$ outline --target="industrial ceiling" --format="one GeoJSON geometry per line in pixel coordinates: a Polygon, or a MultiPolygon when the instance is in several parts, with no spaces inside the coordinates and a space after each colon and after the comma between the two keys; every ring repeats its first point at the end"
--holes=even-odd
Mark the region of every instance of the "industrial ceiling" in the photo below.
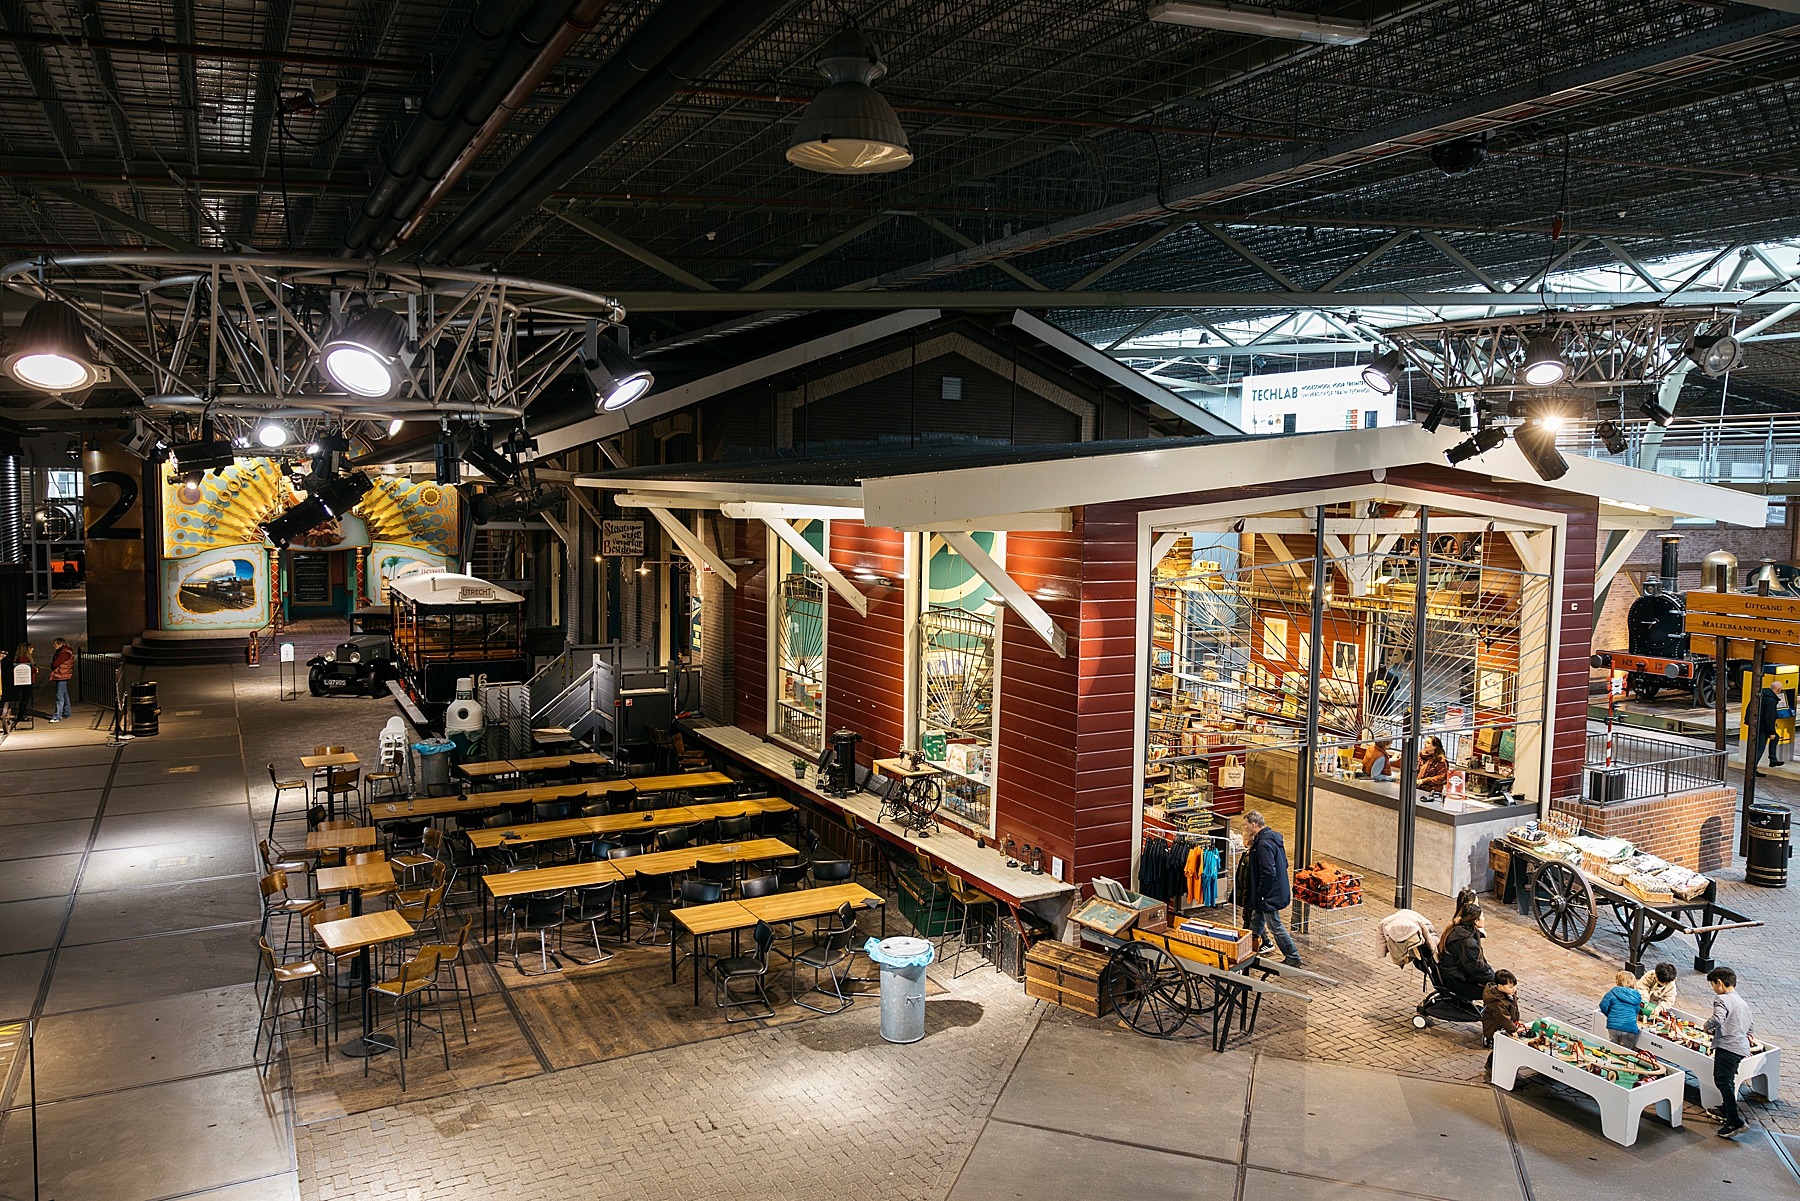
{"type": "MultiPolygon", "coordinates": [[[[117,0],[0,0],[0,250],[6,258],[135,247],[363,256],[529,275],[621,297],[638,348],[787,312],[846,306],[1033,307],[1098,343],[1269,311],[1445,304],[1450,293],[1532,293],[1547,272],[1620,265],[1621,289],[1652,300],[1678,286],[1641,265],[1687,252],[1716,253],[1724,277],[1740,249],[1800,238],[1800,4],[1778,0],[1759,6],[1676,1],[1284,3],[1283,8],[1368,24],[1359,45],[1323,45],[1152,22],[1144,0],[818,2],[625,0],[130,3],[117,0]],[[893,174],[812,175],[783,158],[795,121],[821,86],[818,51],[849,23],[871,38],[888,65],[877,85],[906,127],[914,162],[893,174]]],[[[1798,321],[1773,323],[1737,380],[1736,411],[1800,408],[1798,321]]],[[[1787,283],[1750,263],[1757,290],[1782,293],[1787,283]]]]}

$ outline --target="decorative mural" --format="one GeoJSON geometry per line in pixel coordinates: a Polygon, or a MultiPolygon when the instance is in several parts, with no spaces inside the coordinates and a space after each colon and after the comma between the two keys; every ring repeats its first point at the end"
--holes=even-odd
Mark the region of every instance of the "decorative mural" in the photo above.
{"type": "MultiPolygon", "coordinates": [[[[240,631],[260,628],[271,621],[271,604],[280,602],[271,580],[274,555],[258,526],[304,498],[277,460],[254,457],[193,480],[166,476],[162,485],[162,559],[160,605],[162,629],[240,631]]],[[[455,489],[396,476],[378,476],[357,508],[292,540],[297,552],[357,551],[368,556],[360,604],[382,604],[389,580],[412,574],[454,568],[459,548],[459,500],[455,489]]]]}

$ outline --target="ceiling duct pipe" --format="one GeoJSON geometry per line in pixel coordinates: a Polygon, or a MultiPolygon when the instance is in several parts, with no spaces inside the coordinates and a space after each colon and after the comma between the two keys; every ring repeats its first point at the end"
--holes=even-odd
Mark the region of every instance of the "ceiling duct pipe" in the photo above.
{"type": "Polygon", "coordinates": [[[620,50],[610,58],[533,140],[426,248],[426,262],[464,262],[536,209],[545,197],[594,161],[696,77],[786,6],[777,0],[667,0],[620,50]],[[704,27],[704,38],[693,34],[704,27]]]}
{"type": "Polygon", "coordinates": [[[429,215],[522,108],[580,38],[593,29],[611,0],[577,0],[536,54],[516,76],[510,66],[497,66],[491,81],[469,101],[461,115],[465,123],[479,125],[471,137],[447,140],[442,151],[428,161],[394,212],[391,222],[405,221],[395,234],[385,225],[381,245],[409,240],[429,215]],[[504,95],[492,97],[504,87],[504,95]],[[508,88],[508,79],[516,79],[508,88]]]}
{"type": "Polygon", "coordinates": [[[477,7],[467,28],[434,83],[417,116],[387,164],[383,176],[364,203],[362,210],[344,242],[351,254],[377,249],[373,236],[376,228],[393,210],[394,202],[411,182],[427,152],[443,138],[459,103],[479,76],[491,53],[505,34],[514,5],[507,0],[488,0],[477,7]]]}

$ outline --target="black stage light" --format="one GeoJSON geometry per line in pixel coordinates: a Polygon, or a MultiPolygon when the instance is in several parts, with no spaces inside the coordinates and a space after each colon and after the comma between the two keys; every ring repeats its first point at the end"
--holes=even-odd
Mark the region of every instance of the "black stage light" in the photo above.
{"type": "Polygon", "coordinates": [[[461,482],[461,452],[456,435],[446,428],[439,431],[435,446],[435,482],[440,485],[455,485],[461,482]]]}
{"type": "Polygon", "coordinates": [[[1695,337],[1685,351],[1686,355],[1711,378],[1719,378],[1742,364],[1744,360],[1743,343],[1735,336],[1728,334],[1695,337]]]}
{"type": "Polygon", "coordinates": [[[1674,419],[1674,414],[1663,408],[1658,399],[1651,397],[1645,399],[1640,406],[1640,411],[1652,422],[1661,427],[1668,427],[1674,419]]]}
{"type": "Polygon", "coordinates": [[[517,479],[518,469],[505,457],[486,444],[480,436],[475,436],[462,452],[462,459],[498,484],[509,484],[517,479]]]}
{"type": "Polygon", "coordinates": [[[1541,478],[1548,482],[1557,480],[1567,473],[1569,464],[1557,449],[1555,429],[1539,422],[1530,422],[1514,431],[1513,439],[1532,468],[1541,478]]]}
{"type": "Polygon", "coordinates": [[[396,394],[404,382],[411,355],[407,342],[407,321],[397,313],[379,308],[367,308],[348,318],[337,332],[321,347],[321,366],[332,381],[354,395],[374,399],[386,399],[396,394]]]}
{"type": "Polygon", "coordinates": [[[202,436],[199,440],[176,445],[171,448],[171,454],[178,469],[184,473],[189,473],[230,466],[235,461],[235,451],[230,442],[216,437],[209,422],[203,427],[202,436]]]}
{"type": "Polygon", "coordinates": [[[1362,371],[1362,378],[1366,386],[1382,395],[1389,395],[1394,392],[1404,369],[1404,358],[1397,349],[1389,349],[1372,360],[1362,371]]]}
{"type": "MultiPolygon", "coordinates": [[[[1445,400],[1441,397],[1434,401],[1429,411],[1421,423],[1422,428],[1428,432],[1433,433],[1437,432],[1445,417],[1445,400]]],[[[1365,381],[1368,374],[1365,370],[1365,381]]]]}
{"type": "Polygon", "coordinates": [[[1561,383],[1568,378],[1570,367],[1563,355],[1556,337],[1550,333],[1541,333],[1528,340],[1521,375],[1524,382],[1534,387],[1546,387],[1561,383]]]}
{"type": "Polygon", "coordinates": [[[1499,426],[1491,426],[1478,431],[1474,435],[1446,451],[1446,460],[1454,466],[1497,447],[1506,441],[1507,435],[1506,430],[1499,426]]]}
{"type": "Polygon", "coordinates": [[[26,313],[18,330],[10,338],[3,369],[25,386],[56,395],[80,391],[92,386],[99,380],[99,372],[93,363],[94,353],[78,311],[62,301],[43,299],[33,303],[26,313]]]}
{"type": "Polygon", "coordinates": [[[1429,148],[1428,156],[1433,164],[1446,175],[1459,175],[1469,172],[1481,164],[1487,156],[1485,135],[1475,135],[1436,144],[1429,148]]]}
{"type": "Polygon", "coordinates": [[[352,509],[372,487],[372,480],[360,473],[350,473],[325,479],[311,477],[307,480],[308,498],[291,507],[277,518],[263,524],[263,530],[273,544],[284,549],[293,539],[323,523],[352,509]]]}
{"type": "Polygon", "coordinates": [[[559,515],[564,502],[564,495],[561,489],[548,485],[540,485],[535,488],[509,487],[484,491],[473,499],[471,508],[476,521],[481,524],[507,520],[519,520],[537,513],[553,512],[559,515]]]}
{"type": "Polygon", "coordinates": [[[624,408],[649,391],[654,383],[654,376],[610,338],[597,335],[591,340],[581,365],[593,389],[596,412],[611,412],[624,408]]]}
{"type": "Polygon", "coordinates": [[[1594,433],[1600,439],[1608,454],[1616,456],[1625,452],[1628,446],[1627,435],[1619,423],[1610,420],[1597,423],[1594,433]]]}

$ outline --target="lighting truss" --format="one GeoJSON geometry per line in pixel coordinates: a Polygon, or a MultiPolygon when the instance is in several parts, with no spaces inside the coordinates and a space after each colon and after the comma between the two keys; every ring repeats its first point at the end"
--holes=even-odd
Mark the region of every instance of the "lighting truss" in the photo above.
{"type": "Polygon", "coordinates": [[[1393,346],[1447,395],[1475,395],[1534,391],[1523,372],[1533,340],[1547,337],[1554,342],[1569,368],[1567,376],[1555,383],[1558,388],[1607,389],[1657,385],[1684,361],[1684,349],[1698,339],[1729,333],[1738,311],[1717,307],[1670,307],[1651,304],[1597,310],[1543,312],[1414,324],[1381,331],[1393,346]]]}
{"type": "Polygon", "coordinates": [[[0,284],[29,298],[61,300],[78,314],[101,362],[111,365],[114,379],[163,419],[210,416],[225,439],[247,446],[261,421],[281,421],[301,445],[322,430],[341,428],[365,441],[381,439],[393,421],[515,421],[561,372],[579,360],[584,335],[624,320],[621,305],[602,294],[526,278],[414,265],[391,269],[368,260],[147,252],[49,256],[16,262],[0,269],[0,284]],[[391,311],[404,322],[408,354],[402,368],[405,377],[391,398],[357,397],[331,381],[320,365],[322,348],[358,314],[371,309],[391,311]]]}

